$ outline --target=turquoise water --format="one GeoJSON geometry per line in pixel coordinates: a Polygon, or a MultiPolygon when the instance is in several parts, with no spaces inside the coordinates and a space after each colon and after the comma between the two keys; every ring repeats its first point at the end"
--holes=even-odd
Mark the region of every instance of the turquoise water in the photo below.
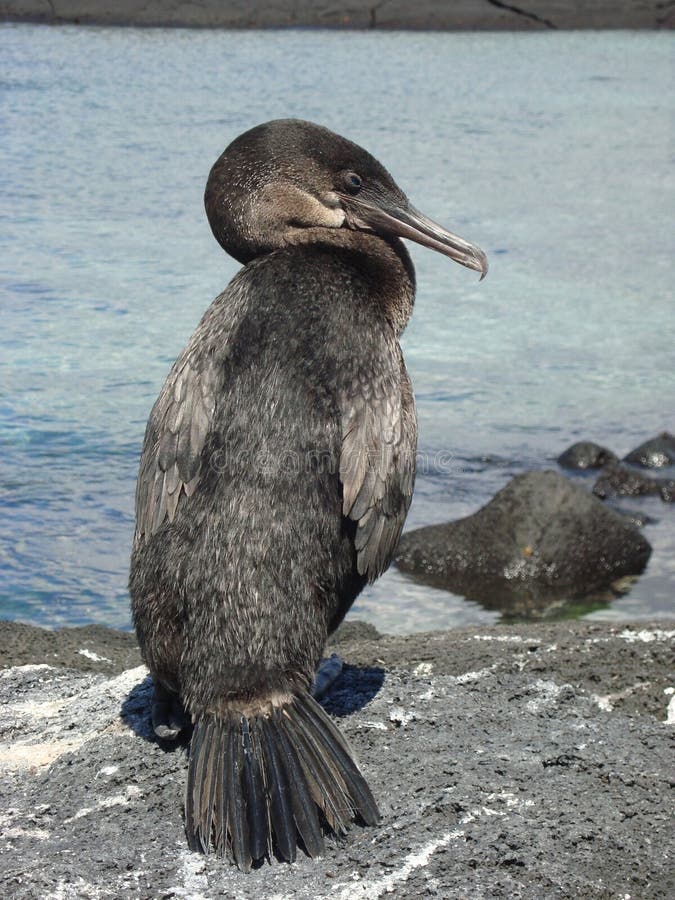
{"type": "MultiPolygon", "coordinates": [[[[488,251],[492,270],[485,282],[440,256],[413,246],[419,281],[417,308],[403,344],[419,402],[421,469],[408,528],[458,517],[476,510],[517,471],[548,466],[573,439],[592,438],[622,453],[675,421],[673,254],[673,83],[670,35],[655,33],[472,34],[176,31],[4,25],[0,29],[0,368],[1,518],[0,533],[0,615],[52,626],[96,621],[124,627],[129,624],[126,587],[136,465],[147,415],[171,363],[210,301],[237,270],[212,239],[202,208],[203,185],[211,163],[237,133],[265,119],[292,115],[319,121],[364,145],[385,163],[416,206],[488,251]]],[[[384,629],[401,631],[495,620],[498,615],[445,592],[419,586],[392,570],[360,599],[354,611],[384,629]]],[[[626,596],[590,615],[615,619],[673,613],[675,549],[672,509],[652,500],[639,506],[660,519],[645,532],[655,549],[648,570],[626,596]]]]}

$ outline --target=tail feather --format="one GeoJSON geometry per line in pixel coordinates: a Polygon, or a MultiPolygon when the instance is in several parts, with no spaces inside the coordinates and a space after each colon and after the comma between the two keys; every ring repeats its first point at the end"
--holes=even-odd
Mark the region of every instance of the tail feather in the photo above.
{"type": "Polygon", "coordinates": [[[348,745],[338,730],[319,705],[308,696],[309,702],[298,706],[299,715],[304,716],[309,728],[313,725],[317,733],[321,734],[327,747],[332,755],[336,765],[347,785],[348,794],[351,798],[354,811],[359,813],[367,825],[376,825],[380,817],[379,811],[369,788],[352,758],[348,745]]]}
{"type": "Polygon", "coordinates": [[[225,786],[225,761],[224,748],[219,740],[213,741],[217,748],[216,764],[213,772],[214,794],[214,835],[213,842],[215,847],[224,846],[227,839],[227,812],[228,798],[225,786]]]}
{"type": "Polygon", "coordinates": [[[228,753],[226,771],[226,788],[228,796],[227,824],[231,842],[232,854],[238,867],[244,871],[249,871],[252,863],[247,816],[247,805],[244,793],[242,789],[242,777],[244,765],[243,746],[240,734],[234,727],[229,730],[228,753]]]}
{"type": "Polygon", "coordinates": [[[256,720],[256,724],[260,729],[265,758],[266,783],[269,799],[269,806],[277,847],[283,858],[290,862],[296,861],[296,830],[291,799],[291,790],[283,760],[278,757],[272,729],[271,719],[262,717],[256,720]]]}
{"type": "Polygon", "coordinates": [[[349,799],[345,782],[331,764],[327,754],[323,753],[321,744],[317,744],[311,732],[307,731],[302,721],[296,718],[286,718],[285,727],[294,738],[296,745],[302,749],[301,760],[314,802],[322,811],[331,829],[337,834],[342,835],[346,833],[349,822],[353,816],[353,809],[349,799]]]}
{"type": "Polygon", "coordinates": [[[312,857],[320,856],[324,850],[324,846],[317,808],[312,798],[305,775],[300,764],[295,748],[285,731],[278,712],[274,710],[272,718],[277,729],[273,731],[273,738],[282,758],[289,778],[290,794],[294,817],[297,828],[308,854],[312,857]]]}
{"type": "Polygon", "coordinates": [[[193,733],[187,782],[185,823],[190,848],[207,854],[212,847],[219,855],[230,854],[240,869],[248,872],[254,862],[271,856],[275,850],[285,860],[294,861],[299,842],[310,856],[320,856],[324,848],[320,817],[321,812],[329,827],[338,834],[344,834],[350,821],[357,817],[369,825],[379,821],[379,812],[368,786],[352,758],[347,744],[322,708],[308,694],[295,696],[282,706],[270,706],[249,717],[235,712],[219,717],[206,714],[197,719],[193,733]]]}
{"type": "Polygon", "coordinates": [[[186,825],[189,845],[192,850],[207,852],[208,846],[204,847],[200,838],[200,834],[203,830],[202,817],[206,814],[202,803],[200,794],[206,782],[205,776],[206,756],[211,744],[214,724],[212,719],[204,722],[203,728],[195,729],[191,742],[190,755],[191,763],[188,770],[188,777],[186,791],[186,825]],[[198,822],[195,814],[198,810],[201,816],[198,822]]]}
{"type": "Polygon", "coordinates": [[[202,778],[202,791],[201,800],[203,812],[203,818],[199,828],[199,839],[202,846],[208,848],[215,808],[215,796],[219,780],[222,784],[222,774],[223,756],[220,746],[220,742],[214,738],[215,730],[215,725],[207,733],[204,740],[202,778]],[[205,778],[203,773],[213,770],[217,776],[211,779],[205,778]]]}
{"type": "MultiPolygon", "coordinates": [[[[244,791],[247,798],[248,808],[248,823],[250,831],[250,841],[252,859],[262,859],[270,851],[269,842],[269,823],[263,778],[259,760],[262,758],[250,729],[247,717],[241,717],[241,730],[245,765],[244,772],[244,791]]],[[[223,842],[215,841],[217,846],[223,842]]]]}

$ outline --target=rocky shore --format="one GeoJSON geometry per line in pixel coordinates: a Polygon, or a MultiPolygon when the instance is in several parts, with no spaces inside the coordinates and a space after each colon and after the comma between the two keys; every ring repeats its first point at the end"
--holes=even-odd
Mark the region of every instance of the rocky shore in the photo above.
{"type": "Polygon", "coordinates": [[[471,629],[396,637],[379,635],[372,627],[349,622],[338,634],[336,645],[347,666],[325,704],[355,748],[384,816],[378,828],[353,828],[344,842],[328,841],[325,857],[314,861],[302,856],[291,866],[275,862],[245,876],[223,860],[191,854],[185,846],[182,818],[187,746],[168,748],[153,739],[149,725],[150,684],[132,636],[95,627],[55,632],[0,621],[0,796],[0,895],[4,898],[294,898],[368,900],[381,897],[562,898],[671,898],[675,891],[669,853],[673,845],[672,787],[674,710],[673,623],[605,624],[568,623],[471,629]]]}
{"type": "MultiPolygon", "coordinates": [[[[372,625],[347,621],[328,645],[345,660],[344,671],[323,702],[354,748],[382,811],[382,822],[374,828],[354,827],[344,841],[328,838],[325,856],[288,865],[273,861],[245,876],[225,860],[193,854],[186,847],[182,814],[189,742],[168,746],[156,738],[149,722],[152,686],[133,635],[97,626],[52,631],[0,620],[0,896],[13,900],[52,898],[128,898],[374,900],[378,898],[469,897],[473,900],[561,898],[668,900],[675,895],[675,874],[670,857],[674,843],[675,621],[614,624],[583,621],[543,622],[400,636],[380,635],[372,625]]],[[[565,450],[558,462],[571,476],[546,470],[515,476],[483,509],[462,520],[407,533],[396,557],[401,568],[487,602],[494,592],[496,607],[507,617],[510,603],[520,619],[561,611],[560,600],[607,588],[643,569],[653,549],[639,531],[639,510],[625,511],[614,499],[647,497],[672,511],[675,436],[664,431],[619,460],[614,452],[585,440],[565,450]]]]}
{"type": "Polygon", "coordinates": [[[672,4],[655,0],[612,2],[608,0],[588,0],[584,2],[532,0],[518,4],[493,0],[458,0],[452,3],[435,0],[411,4],[402,0],[356,0],[344,6],[306,0],[288,0],[274,3],[237,0],[180,0],[170,3],[165,0],[121,0],[113,4],[100,0],[0,0],[0,20],[40,22],[54,24],[74,23],[80,24],[224,28],[322,27],[363,29],[476,30],[631,29],[672,28],[675,23],[675,9],[672,4]]]}

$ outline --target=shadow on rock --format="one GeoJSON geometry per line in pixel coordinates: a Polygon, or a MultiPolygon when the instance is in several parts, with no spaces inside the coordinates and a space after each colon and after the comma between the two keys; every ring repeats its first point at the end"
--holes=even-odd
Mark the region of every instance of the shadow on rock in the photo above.
{"type": "Polygon", "coordinates": [[[396,562],[401,570],[434,585],[476,601],[487,608],[500,610],[513,618],[538,618],[555,610],[558,616],[573,615],[582,599],[593,608],[605,605],[615,598],[612,589],[616,582],[644,571],[652,547],[633,525],[594,497],[554,471],[541,471],[515,477],[484,507],[472,516],[447,524],[419,529],[403,536],[396,554],[396,562]]]}
{"type": "Polygon", "coordinates": [[[151,719],[151,711],[154,687],[152,677],[148,675],[132,689],[123,701],[120,714],[123,721],[136,735],[149,742],[154,743],[168,751],[172,751],[178,747],[186,746],[189,742],[192,730],[191,725],[175,740],[171,741],[159,739],[153,729],[151,719]]]}
{"type": "MultiPolygon", "coordinates": [[[[340,675],[321,704],[333,715],[340,717],[348,715],[362,708],[378,694],[384,682],[385,671],[378,667],[361,668],[345,664],[340,675]]],[[[131,690],[123,702],[120,714],[123,721],[136,735],[169,751],[189,744],[192,728],[188,727],[176,741],[165,741],[158,738],[153,730],[151,720],[151,709],[154,685],[149,674],[131,690]]]]}
{"type": "Polygon", "coordinates": [[[384,682],[385,670],[379,667],[371,667],[361,668],[349,665],[344,665],[340,676],[322,702],[325,709],[332,715],[339,717],[347,716],[366,706],[380,691],[384,682]]]}

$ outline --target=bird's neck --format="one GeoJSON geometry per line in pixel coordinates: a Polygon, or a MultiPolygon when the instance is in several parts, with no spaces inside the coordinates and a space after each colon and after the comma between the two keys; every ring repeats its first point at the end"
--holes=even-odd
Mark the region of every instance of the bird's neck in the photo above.
{"type": "Polygon", "coordinates": [[[322,228],[310,229],[298,229],[298,238],[291,244],[321,246],[347,254],[351,265],[367,283],[370,295],[398,337],[403,331],[412,314],[415,294],[415,272],[411,258],[403,242],[395,237],[384,237],[371,233],[343,228],[333,229],[322,228]]]}

